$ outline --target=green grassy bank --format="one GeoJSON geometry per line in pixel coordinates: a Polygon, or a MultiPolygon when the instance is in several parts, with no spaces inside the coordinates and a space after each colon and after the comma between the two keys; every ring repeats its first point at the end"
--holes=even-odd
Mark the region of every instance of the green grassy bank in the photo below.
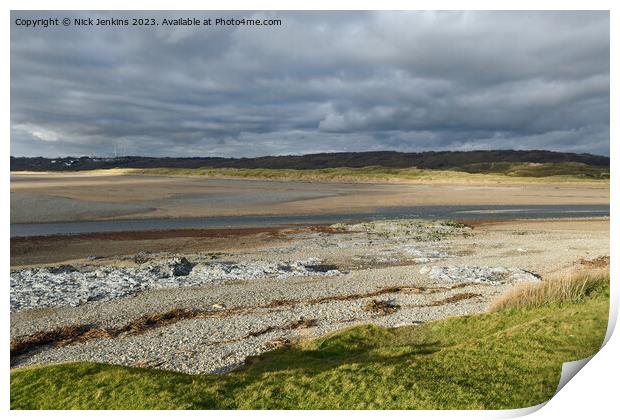
{"type": "Polygon", "coordinates": [[[531,406],[549,400],[558,385],[562,362],[588,357],[599,349],[606,331],[609,300],[608,274],[603,281],[591,282],[566,299],[543,304],[524,305],[520,302],[517,309],[505,303],[495,312],[474,316],[453,318],[421,325],[387,330],[373,326],[361,326],[336,333],[324,338],[299,344],[290,349],[280,349],[255,358],[243,369],[222,375],[194,376],[154,370],[84,363],[14,369],[11,373],[11,408],[16,409],[248,409],[252,408],[317,409],[501,409],[531,406]]]}
{"type": "Polygon", "coordinates": [[[392,168],[376,166],[353,168],[301,169],[198,168],[196,169],[174,168],[121,169],[109,171],[119,171],[123,173],[136,174],[181,176],[198,176],[232,178],[274,179],[281,180],[367,182],[397,181],[446,182],[571,182],[609,182],[609,168],[578,163],[553,163],[539,164],[517,163],[503,163],[476,164],[454,170],[443,170],[408,168],[392,168]]]}

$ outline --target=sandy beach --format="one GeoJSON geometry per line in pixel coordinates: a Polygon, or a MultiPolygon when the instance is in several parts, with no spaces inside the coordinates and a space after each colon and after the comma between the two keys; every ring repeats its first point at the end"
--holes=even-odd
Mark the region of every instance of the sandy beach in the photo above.
{"type": "Polygon", "coordinates": [[[199,217],[254,215],[343,213],[389,207],[445,205],[609,204],[609,183],[560,183],[504,184],[382,183],[291,182],[255,180],[133,175],[61,174],[13,174],[11,180],[11,223],[32,223],[86,220],[199,217]]]}

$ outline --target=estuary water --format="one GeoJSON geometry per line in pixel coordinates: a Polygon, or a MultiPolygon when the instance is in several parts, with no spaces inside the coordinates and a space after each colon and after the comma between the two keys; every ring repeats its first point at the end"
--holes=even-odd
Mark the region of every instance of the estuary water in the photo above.
{"type": "Polygon", "coordinates": [[[155,230],[186,229],[230,228],[269,226],[296,225],[364,221],[398,218],[425,219],[475,220],[492,219],[525,219],[558,218],[593,217],[610,216],[609,205],[518,205],[468,206],[415,206],[380,208],[372,211],[311,215],[226,216],[187,218],[135,219],[49,223],[11,223],[11,237],[24,237],[54,235],[64,235],[88,233],[155,230]]]}

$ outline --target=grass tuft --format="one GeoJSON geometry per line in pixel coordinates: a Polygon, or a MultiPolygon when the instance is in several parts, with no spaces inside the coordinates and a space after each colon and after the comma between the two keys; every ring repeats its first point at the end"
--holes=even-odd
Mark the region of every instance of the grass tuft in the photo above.
{"type": "Polygon", "coordinates": [[[568,302],[577,302],[594,293],[601,290],[609,285],[610,279],[609,267],[595,270],[577,272],[569,276],[562,276],[538,283],[526,283],[518,285],[511,289],[491,304],[490,311],[498,311],[508,309],[518,309],[535,307],[539,307],[550,304],[560,304],[568,302]]]}

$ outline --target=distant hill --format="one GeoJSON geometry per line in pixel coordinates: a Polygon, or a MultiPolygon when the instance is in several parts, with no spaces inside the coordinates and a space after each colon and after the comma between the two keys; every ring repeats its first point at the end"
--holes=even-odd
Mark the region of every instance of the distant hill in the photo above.
{"type": "Polygon", "coordinates": [[[599,172],[609,172],[610,157],[588,154],[565,153],[539,150],[518,151],[512,150],[493,150],[489,151],[450,151],[409,153],[390,151],[363,152],[322,153],[297,156],[268,156],[252,158],[231,158],[209,157],[180,158],[168,157],[159,158],[153,157],[128,156],[115,158],[77,157],[50,158],[36,157],[10,157],[10,171],[75,171],[118,168],[178,168],[193,169],[197,168],[296,169],[321,169],[347,167],[351,168],[374,167],[456,170],[473,173],[481,173],[498,172],[507,166],[517,163],[547,164],[552,163],[573,163],[597,167],[599,172]]]}

